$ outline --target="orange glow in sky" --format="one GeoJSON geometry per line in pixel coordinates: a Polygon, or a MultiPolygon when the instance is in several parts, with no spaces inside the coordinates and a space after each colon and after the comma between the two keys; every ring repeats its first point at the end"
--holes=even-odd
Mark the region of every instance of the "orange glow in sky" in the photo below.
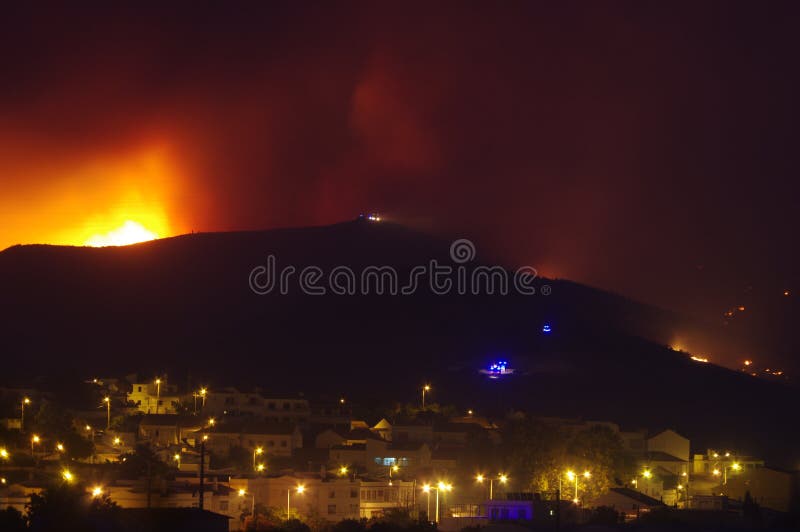
{"type": "Polygon", "coordinates": [[[29,159],[4,174],[16,177],[11,184],[14,193],[0,196],[0,250],[12,245],[37,243],[88,246],[123,245],[176,235],[187,231],[174,221],[179,178],[166,150],[156,147],[109,155],[63,161],[39,163],[36,159],[29,159]]]}

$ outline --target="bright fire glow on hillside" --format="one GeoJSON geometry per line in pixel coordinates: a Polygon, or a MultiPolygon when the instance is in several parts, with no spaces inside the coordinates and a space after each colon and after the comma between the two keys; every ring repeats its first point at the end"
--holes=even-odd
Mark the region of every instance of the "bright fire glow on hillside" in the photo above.
{"type": "Polygon", "coordinates": [[[0,161],[0,169],[13,177],[20,177],[15,194],[0,194],[0,250],[14,244],[40,243],[82,246],[121,246],[187,232],[182,219],[182,173],[172,152],[158,143],[128,150],[65,160],[31,159],[24,166],[5,168],[5,161],[0,161]],[[45,179],[51,184],[46,188],[36,188],[30,184],[45,179]],[[30,180],[21,178],[30,175],[30,180]]]}
{"type": "Polygon", "coordinates": [[[128,220],[124,222],[122,226],[105,234],[98,235],[94,235],[87,240],[85,244],[88,246],[98,247],[111,246],[123,246],[156,239],[158,235],[148,230],[143,226],[137,222],[128,220]]]}

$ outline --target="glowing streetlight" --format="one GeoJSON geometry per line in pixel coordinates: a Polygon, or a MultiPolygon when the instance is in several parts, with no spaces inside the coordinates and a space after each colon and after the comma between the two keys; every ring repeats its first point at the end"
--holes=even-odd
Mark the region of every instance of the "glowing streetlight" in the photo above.
{"type": "Polygon", "coordinates": [[[161,379],[156,377],[155,382],[157,390],[157,394],[156,411],[155,413],[158,414],[159,412],[160,398],[160,391],[161,379]]]}
{"type": "Polygon", "coordinates": [[[344,476],[348,474],[348,467],[346,466],[341,466],[338,471],[340,476],[344,476]]]}
{"type": "Polygon", "coordinates": [[[388,471],[389,483],[390,487],[392,484],[392,479],[393,473],[397,473],[400,469],[399,465],[395,464],[394,464],[389,467],[388,471]]]}
{"type": "Polygon", "coordinates": [[[724,464],[722,470],[715,468],[712,472],[713,475],[719,477],[720,475],[723,476],[723,485],[727,485],[727,473],[729,469],[735,471],[739,471],[743,468],[738,462],[734,462],[730,465],[724,464]]]}
{"type": "Polygon", "coordinates": [[[100,486],[94,486],[91,493],[92,493],[92,497],[96,498],[102,496],[103,494],[103,488],[100,486]]]}
{"type": "Polygon", "coordinates": [[[256,462],[257,456],[262,454],[263,453],[263,449],[262,447],[258,447],[254,449],[253,456],[253,468],[256,469],[257,467],[256,462]]]}
{"type": "Polygon", "coordinates": [[[65,481],[70,482],[74,479],[74,475],[67,469],[62,470],[62,477],[65,481]]]}
{"type": "Polygon", "coordinates": [[[181,457],[180,453],[176,453],[175,455],[174,453],[173,460],[177,463],[177,467],[179,471],[180,470],[181,462],[181,457]]]}
{"type": "Polygon", "coordinates": [[[65,452],[65,448],[63,444],[59,442],[59,443],[56,444],[56,450],[61,453],[65,452]]]}
{"type": "Polygon", "coordinates": [[[431,389],[431,386],[427,384],[422,387],[422,409],[425,410],[425,397],[427,391],[428,393],[431,389]]]}
{"type": "Polygon", "coordinates": [[[34,446],[35,444],[39,444],[41,440],[39,436],[35,434],[34,434],[31,439],[31,454],[33,457],[34,453],[34,446]]]}
{"type": "Polygon", "coordinates": [[[110,430],[110,414],[111,400],[109,396],[107,396],[103,398],[103,402],[104,402],[107,408],[107,425],[106,430],[110,430]]]}
{"type": "MultiPolygon", "coordinates": [[[[508,476],[505,474],[500,474],[495,478],[492,477],[488,478],[489,482],[489,499],[493,501],[493,481],[498,480],[502,484],[506,484],[508,481],[508,476]]],[[[487,478],[482,474],[478,474],[475,478],[476,482],[482,484],[487,478]]]]}
{"type": "Polygon", "coordinates": [[[197,414],[197,398],[200,397],[202,401],[201,405],[201,409],[203,409],[205,405],[205,400],[207,393],[207,388],[204,387],[197,391],[193,393],[194,403],[194,413],[197,414]]]}
{"type": "Polygon", "coordinates": [[[265,464],[261,463],[260,463],[255,468],[257,472],[261,472],[265,471],[266,467],[265,464]]]}
{"type": "Polygon", "coordinates": [[[216,422],[215,418],[211,417],[208,421],[208,426],[212,427],[214,426],[216,422]]]}
{"type": "MultiPolygon", "coordinates": [[[[255,512],[254,508],[255,504],[255,496],[256,495],[252,494],[251,503],[251,516],[255,516],[255,512]]],[[[238,492],[239,497],[244,497],[248,494],[246,490],[244,489],[239,489],[238,492]]]]}
{"type": "MultiPolygon", "coordinates": [[[[291,519],[290,518],[290,513],[291,509],[290,502],[290,495],[292,490],[290,487],[287,491],[287,520],[291,519]]],[[[305,485],[300,484],[295,487],[296,494],[303,494],[305,490],[305,485]]]]}
{"type": "Polygon", "coordinates": [[[433,487],[428,484],[422,485],[422,491],[427,494],[427,514],[429,517],[430,511],[430,492],[433,491],[436,493],[435,504],[435,522],[439,522],[439,491],[443,491],[445,492],[452,491],[453,487],[452,484],[447,483],[440,481],[437,485],[437,487],[433,487]]]}
{"type": "Polygon", "coordinates": [[[21,410],[20,427],[20,431],[24,433],[24,417],[25,405],[31,403],[31,401],[28,397],[24,397],[21,401],[21,410]]]}
{"type": "Polygon", "coordinates": [[[6,448],[0,448],[0,458],[5,459],[9,459],[9,453],[6,448]]]}
{"type": "MultiPolygon", "coordinates": [[[[567,480],[574,481],[574,497],[573,501],[577,504],[579,500],[578,493],[578,483],[579,475],[571,470],[566,471],[567,480]]],[[[582,475],[587,480],[592,477],[590,471],[585,470],[582,475]]]]}
{"type": "Polygon", "coordinates": [[[122,443],[121,438],[117,436],[118,437],[114,437],[113,441],[113,445],[118,446],[122,443]]]}

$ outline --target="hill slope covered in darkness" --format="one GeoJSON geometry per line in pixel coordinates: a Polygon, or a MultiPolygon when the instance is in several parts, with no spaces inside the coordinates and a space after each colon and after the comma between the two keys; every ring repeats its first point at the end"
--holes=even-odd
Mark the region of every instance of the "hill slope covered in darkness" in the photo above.
{"type": "Polygon", "coordinates": [[[671,427],[690,435],[696,448],[706,445],[764,454],[783,466],[797,467],[800,457],[789,443],[797,430],[782,414],[798,392],[792,385],[767,382],[715,366],[691,362],[687,356],[664,347],[675,330],[703,327],[676,315],[568,281],[537,279],[535,287],[549,286],[551,295],[434,295],[427,287],[409,295],[316,296],[301,294],[295,277],[289,294],[256,295],[247,283],[252,269],[275,255],[278,271],[285,266],[318,265],[326,274],[339,264],[359,272],[367,265],[390,265],[398,270],[402,286],[413,267],[434,259],[452,266],[447,243],[393,224],[354,222],[324,227],[248,232],[193,234],[120,248],[90,248],[51,246],[15,246],[0,253],[0,288],[3,318],[0,327],[6,370],[1,380],[14,383],[39,375],[81,378],[138,371],[145,375],[166,372],[179,383],[191,375],[215,385],[259,386],[270,390],[341,393],[359,400],[415,400],[420,383],[430,380],[436,384],[435,400],[494,413],[516,408],[543,415],[606,419],[637,427],[671,427]],[[507,380],[489,381],[476,371],[495,357],[507,358],[518,372],[507,380]],[[545,322],[553,328],[548,335],[541,331],[545,322]]]}

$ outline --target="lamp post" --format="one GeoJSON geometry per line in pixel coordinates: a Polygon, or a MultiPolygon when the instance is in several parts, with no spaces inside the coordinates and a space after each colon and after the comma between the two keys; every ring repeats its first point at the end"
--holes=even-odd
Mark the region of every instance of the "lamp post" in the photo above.
{"type": "Polygon", "coordinates": [[[203,409],[205,405],[205,400],[207,392],[207,388],[203,388],[193,393],[194,403],[194,414],[197,415],[197,398],[200,397],[202,401],[201,405],[201,409],[203,409]]]}
{"type": "Polygon", "coordinates": [[[180,472],[181,461],[181,457],[180,453],[176,453],[173,457],[174,460],[177,464],[177,468],[180,472]]]}
{"type": "Polygon", "coordinates": [[[254,449],[253,456],[253,470],[257,470],[256,460],[258,455],[259,455],[263,453],[263,449],[262,447],[258,447],[254,449]]]}
{"type": "Polygon", "coordinates": [[[161,379],[156,377],[155,382],[157,390],[157,394],[156,411],[155,413],[157,414],[159,413],[160,395],[160,389],[161,379]]]}
{"type": "Polygon", "coordinates": [[[28,397],[24,397],[21,401],[21,410],[20,427],[20,431],[24,433],[24,417],[25,405],[30,403],[31,402],[29,398],[28,397]]]}
{"type": "Polygon", "coordinates": [[[38,435],[34,434],[31,439],[31,455],[33,458],[34,454],[34,445],[40,443],[40,438],[38,435]]]}
{"type": "Polygon", "coordinates": [[[400,468],[397,464],[394,464],[389,467],[388,471],[389,483],[390,487],[392,484],[392,476],[393,472],[398,472],[400,468]]]}
{"type": "MultiPolygon", "coordinates": [[[[489,477],[489,500],[493,500],[493,482],[495,479],[494,477],[489,477]]],[[[507,475],[503,474],[499,474],[496,479],[497,480],[502,484],[507,483],[508,479],[507,475]]],[[[486,479],[483,474],[478,474],[475,478],[478,483],[482,484],[486,479]]]]}
{"type": "MultiPolygon", "coordinates": [[[[579,475],[573,471],[569,470],[566,474],[568,479],[571,481],[574,481],[574,497],[573,502],[577,505],[579,501],[578,492],[578,479],[579,475]]],[[[591,474],[588,470],[584,470],[583,477],[587,479],[591,478],[591,474]]]]}
{"type": "Polygon", "coordinates": [[[727,473],[728,469],[732,470],[737,471],[741,470],[741,465],[737,462],[733,462],[733,463],[729,465],[723,464],[723,468],[721,473],[719,469],[714,469],[712,473],[716,476],[720,476],[720,473],[723,477],[723,485],[727,485],[727,473]]]}
{"type": "Polygon", "coordinates": [[[111,401],[109,396],[105,396],[107,397],[104,397],[103,401],[106,405],[107,409],[107,425],[106,430],[108,431],[110,428],[110,411],[111,401]]]}
{"type": "MultiPolygon", "coordinates": [[[[251,500],[251,514],[255,520],[255,513],[254,509],[255,503],[255,497],[254,493],[252,494],[251,495],[252,499],[251,500]]],[[[239,497],[243,497],[248,494],[246,490],[244,489],[239,489],[238,492],[239,497]]]]}
{"type": "Polygon", "coordinates": [[[430,492],[434,490],[436,494],[435,501],[435,522],[438,523],[439,521],[439,491],[447,492],[451,491],[454,487],[452,485],[444,482],[439,482],[436,487],[425,484],[422,489],[428,496],[428,513],[430,509],[430,492]]]}
{"type": "MultiPolygon", "coordinates": [[[[651,489],[651,485],[650,480],[652,477],[652,473],[649,469],[645,469],[642,474],[642,475],[647,481],[647,485],[646,494],[650,496],[651,489]]],[[[638,482],[637,485],[638,487],[638,482]]]]}
{"type": "Polygon", "coordinates": [[[425,400],[426,392],[428,392],[431,390],[431,386],[427,384],[422,387],[422,410],[425,410],[425,400]]]}
{"type": "MultiPolygon", "coordinates": [[[[291,508],[290,503],[290,496],[292,489],[288,487],[287,492],[287,522],[290,518],[290,512],[291,508]]],[[[303,494],[305,489],[304,485],[300,484],[295,487],[295,490],[297,494],[303,494]]]]}

